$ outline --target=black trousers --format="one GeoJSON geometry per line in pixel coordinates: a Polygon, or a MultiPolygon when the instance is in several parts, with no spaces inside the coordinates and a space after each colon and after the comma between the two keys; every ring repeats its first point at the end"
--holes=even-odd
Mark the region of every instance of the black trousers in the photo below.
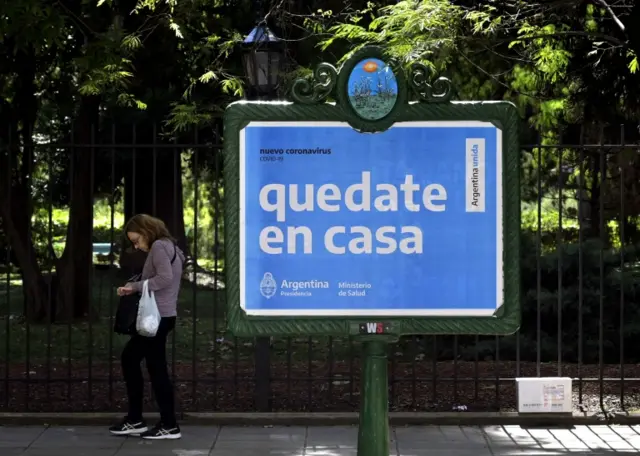
{"type": "Polygon", "coordinates": [[[163,317],[155,337],[145,337],[138,335],[133,335],[123,350],[121,359],[123,374],[126,383],[129,405],[128,418],[133,421],[142,421],[144,382],[140,363],[145,360],[155,397],[159,407],[162,422],[165,427],[175,427],[176,423],[173,385],[170,380],[167,367],[166,347],[167,337],[171,330],[175,329],[176,317],[163,317]]]}

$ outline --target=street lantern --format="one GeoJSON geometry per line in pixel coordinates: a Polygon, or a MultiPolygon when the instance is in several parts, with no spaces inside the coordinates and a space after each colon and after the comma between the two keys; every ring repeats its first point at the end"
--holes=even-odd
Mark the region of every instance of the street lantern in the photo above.
{"type": "Polygon", "coordinates": [[[249,91],[261,96],[273,96],[278,88],[282,63],[284,59],[282,41],[278,39],[264,23],[259,23],[247,36],[243,42],[244,55],[243,56],[244,70],[248,81],[249,91]]]}

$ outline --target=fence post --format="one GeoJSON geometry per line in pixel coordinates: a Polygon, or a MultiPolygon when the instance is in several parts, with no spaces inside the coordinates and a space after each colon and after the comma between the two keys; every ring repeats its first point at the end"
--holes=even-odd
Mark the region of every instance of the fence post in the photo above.
{"type": "Polygon", "coordinates": [[[255,348],[255,405],[258,412],[270,412],[270,397],[271,393],[270,388],[270,382],[271,378],[270,371],[270,337],[257,337],[255,348]]]}

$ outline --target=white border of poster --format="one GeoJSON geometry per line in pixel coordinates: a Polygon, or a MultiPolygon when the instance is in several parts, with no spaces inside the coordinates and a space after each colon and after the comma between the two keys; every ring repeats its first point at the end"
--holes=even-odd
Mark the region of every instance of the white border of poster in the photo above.
{"type": "Polygon", "coordinates": [[[289,121],[285,122],[251,122],[240,131],[239,150],[239,219],[240,253],[239,263],[240,307],[250,316],[293,316],[310,317],[351,316],[424,317],[430,316],[481,317],[491,316],[504,302],[503,238],[503,178],[502,174],[503,154],[502,130],[490,122],[476,121],[433,121],[399,122],[390,128],[450,128],[489,127],[496,128],[496,284],[497,298],[495,308],[489,309],[250,309],[246,310],[246,289],[245,266],[246,253],[245,238],[246,215],[245,208],[246,160],[246,142],[245,133],[247,127],[285,127],[292,128],[309,127],[352,128],[347,122],[300,122],[289,121]]]}

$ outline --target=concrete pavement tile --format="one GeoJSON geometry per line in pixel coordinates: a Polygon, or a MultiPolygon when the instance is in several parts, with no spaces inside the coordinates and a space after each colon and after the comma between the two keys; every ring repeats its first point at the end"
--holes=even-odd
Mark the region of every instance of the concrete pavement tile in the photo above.
{"type": "MultiPolygon", "coordinates": [[[[549,429],[550,432],[558,442],[560,442],[563,448],[571,452],[586,451],[590,449],[588,445],[573,434],[572,429],[549,429]]],[[[542,448],[546,448],[544,444],[542,448]]]]}
{"type": "Polygon", "coordinates": [[[399,438],[397,445],[400,450],[428,448],[442,452],[457,451],[462,452],[488,449],[489,445],[484,442],[472,442],[468,441],[464,442],[458,441],[459,442],[435,441],[430,442],[413,440],[405,438],[399,438]]]}
{"type": "Polygon", "coordinates": [[[513,441],[513,437],[507,430],[502,427],[496,426],[491,426],[487,427],[483,427],[482,430],[484,434],[488,439],[500,441],[503,440],[513,441]]]}
{"type": "Polygon", "coordinates": [[[277,450],[288,451],[292,452],[299,451],[301,452],[304,447],[306,435],[306,429],[303,427],[271,427],[255,428],[227,426],[221,428],[219,435],[214,446],[214,450],[234,450],[251,451],[258,448],[262,448],[266,451],[277,450]]]}
{"type": "MultiPolygon", "coordinates": [[[[327,453],[345,451],[350,450],[357,451],[357,444],[349,445],[342,444],[336,443],[337,444],[315,445],[306,445],[306,455],[310,452],[317,452],[321,453],[323,452],[327,453]]],[[[395,442],[389,442],[389,451],[393,452],[397,452],[397,446],[395,442]]]]}
{"type": "Polygon", "coordinates": [[[488,437],[490,446],[504,446],[528,451],[541,448],[538,440],[536,440],[529,431],[518,426],[506,426],[502,427],[503,432],[495,434],[490,431],[485,430],[488,437]]]}
{"type": "Polygon", "coordinates": [[[626,437],[640,440],[640,426],[618,425],[613,425],[609,427],[615,432],[626,437]]]}
{"type": "Polygon", "coordinates": [[[181,427],[181,432],[183,435],[187,435],[191,438],[208,438],[212,436],[215,438],[217,437],[220,431],[220,426],[210,425],[212,426],[200,425],[185,425],[181,427]]]}
{"type": "Polygon", "coordinates": [[[511,451],[520,452],[527,451],[525,452],[540,450],[540,448],[535,446],[529,446],[517,445],[512,442],[507,442],[499,441],[501,442],[490,441],[487,446],[494,451],[511,451]]]}
{"type": "Polygon", "coordinates": [[[422,454],[435,455],[437,454],[451,456],[479,456],[490,455],[492,450],[487,446],[472,446],[468,445],[464,446],[447,446],[442,444],[436,445],[431,445],[424,442],[407,442],[399,441],[397,450],[402,454],[422,454]]]}
{"type": "MultiPolygon", "coordinates": [[[[42,448],[29,448],[19,456],[99,456],[113,456],[118,449],[101,449],[79,448],[70,446],[68,447],[42,448]]],[[[1,454],[4,456],[4,453],[1,454]]]]}
{"type": "Polygon", "coordinates": [[[164,450],[175,451],[178,453],[185,453],[192,452],[195,454],[208,454],[213,446],[213,442],[209,443],[203,442],[191,442],[187,439],[155,441],[143,440],[139,438],[133,438],[129,437],[119,449],[119,451],[132,452],[137,452],[146,454],[150,454],[156,451],[164,450]]]}
{"type": "Polygon", "coordinates": [[[109,434],[107,428],[95,427],[50,427],[40,435],[38,439],[33,442],[30,448],[60,448],[97,449],[114,449],[122,446],[122,438],[115,437],[109,434]]]}
{"type": "MultiPolygon", "coordinates": [[[[464,432],[462,427],[458,426],[437,426],[444,438],[448,441],[469,441],[467,434],[464,432]]],[[[469,435],[473,433],[473,431],[469,431],[469,435]]]]}
{"type": "MultiPolygon", "coordinates": [[[[304,456],[358,456],[358,450],[351,448],[340,448],[342,449],[322,450],[307,450],[304,456]]],[[[389,453],[392,456],[397,456],[396,450],[392,450],[394,451],[389,453]]]]}
{"type": "Polygon", "coordinates": [[[429,447],[442,449],[447,448],[458,449],[462,450],[468,448],[482,448],[487,446],[485,437],[480,429],[476,428],[469,428],[465,430],[458,426],[416,426],[412,427],[397,428],[395,432],[397,438],[399,442],[400,448],[409,446],[414,447],[429,447]]]}
{"type": "Polygon", "coordinates": [[[395,435],[398,440],[402,440],[408,438],[414,440],[428,442],[437,441],[441,441],[445,439],[445,437],[439,426],[406,426],[402,427],[396,427],[394,430],[395,435]]]}
{"type": "MultiPolygon", "coordinates": [[[[493,456],[583,456],[583,453],[572,453],[560,452],[556,450],[544,450],[540,449],[530,450],[522,450],[515,448],[502,448],[500,449],[492,449],[493,456]]],[[[587,454],[591,456],[591,452],[587,454]]]]}
{"type": "Polygon", "coordinates": [[[547,450],[565,450],[566,448],[562,442],[558,438],[554,436],[550,429],[528,429],[529,433],[538,445],[540,448],[547,450]]]}
{"type": "MultiPolygon", "coordinates": [[[[296,452],[277,450],[272,450],[270,453],[259,449],[247,452],[243,451],[215,450],[209,454],[212,456],[304,456],[357,456],[357,449],[343,449],[333,449],[311,450],[307,449],[304,453],[302,451],[296,452]]],[[[397,452],[394,450],[389,453],[392,456],[397,456],[397,452]]]]}
{"type": "Polygon", "coordinates": [[[465,436],[468,441],[482,443],[487,443],[488,437],[482,428],[473,426],[463,426],[459,428],[465,436]]]}
{"type": "MultiPolygon", "coordinates": [[[[311,449],[306,449],[305,456],[357,456],[357,449],[353,448],[340,448],[338,449],[321,449],[315,450],[311,449]]],[[[394,448],[394,450],[390,452],[390,455],[395,456],[397,455],[397,453],[394,448]]]]}
{"type": "MultiPolygon", "coordinates": [[[[348,450],[357,450],[358,436],[358,429],[355,427],[349,427],[337,426],[335,427],[309,428],[307,435],[307,443],[306,450],[308,455],[310,451],[316,452],[322,455],[326,454],[331,455],[331,452],[340,454],[348,450]]],[[[394,456],[397,446],[394,430],[390,428],[389,437],[389,448],[394,456]]]]}
{"type": "Polygon", "coordinates": [[[42,434],[48,428],[45,426],[29,426],[25,427],[3,426],[0,429],[0,450],[1,448],[0,454],[5,455],[4,450],[10,448],[26,448],[42,434]]]}
{"type": "Polygon", "coordinates": [[[443,451],[443,449],[437,449],[430,447],[422,447],[418,448],[399,448],[399,456],[477,456],[492,456],[491,450],[487,449],[479,450],[470,448],[464,449],[454,449],[443,451]]]}
{"type": "MultiPolygon", "coordinates": [[[[358,436],[358,427],[354,426],[329,426],[327,427],[309,427],[307,431],[307,445],[326,445],[328,441],[332,444],[356,445],[358,436]]],[[[394,435],[390,432],[390,436],[394,435]]]]}
{"type": "Polygon", "coordinates": [[[604,442],[603,449],[609,448],[618,451],[623,450],[630,451],[632,450],[637,451],[636,444],[635,446],[636,441],[640,442],[640,435],[637,439],[633,438],[628,439],[621,435],[609,426],[603,425],[601,426],[588,426],[589,430],[601,441],[604,442]]]}
{"type": "Polygon", "coordinates": [[[26,448],[2,448],[0,455],[4,456],[21,456],[23,455],[26,448]]]}
{"type": "Polygon", "coordinates": [[[524,447],[529,448],[536,447],[537,443],[535,440],[531,439],[524,441],[520,440],[520,444],[514,437],[501,427],[495,427],[483,427],[482,429],[488,444],[490,448],[509,448],[517,450],[524,447]]]}
{"type": "Polygon", "coordinates": [[[209,456],[303,456],[304,454],[303,449],[296,450],[274,449],[264,449],[259,447],[254,449],[245,449],[241,450],[227,449],[213,449],[209,456]]]}
{"type": "Polygon", "coordinates": [[[288,443],[261,441],[253,441],[239,442],[241,441],[231,442],[226,442],[217,442],[213,449],[221,451],[223,450],[227,451],[234,450],[250,452],[256,449],[262,449],[265,451],[276,451],[291,452],[294,454],[299,451],[301,454],[304,447],[303,443],[288,443]]]}
{"type": "Polygon", "coordinates": [[[595,450],[602,451],[611,450],[610,445],[604,440],[598,436],[589,429],[585,427],[578,427],[572,430],[572,433],[576,438],[578,440],[590,449],[595,450]]]}
{"type": "Polygon", "coordinates": [[[137,448],[131,447],[119,449],[114,456],[207,456],[211,453],[209,449],[192,449],[176,447],[169,445],[163,445],[169,441],[156,441],[156,445],[137,448]]]}
{"type": "MultiPolygon", "coordinates": [[[[340,443],[342,442],[331,442],[327,440],[323,443],[319,444],[307,444],[306,448],[307,450],[324,451],[331,449],[357,449],[357,442],[340,443]]],[[[390,448],[394,448],[396,443],[390,443],[390,448]]]]}
{"type": "Polygon", "coordinates": [[[530,451],[517,451],[512,449],[510,450],[493,451],[493,456],[626,456],[635,455],[638,453],[634,451],[625,452],[601,451],[600,450],[594,451],[589,450],[585,451],[572,451],[552,449],[546,450],[539,449],[530,451]]]}
{"type": "Polygon", "coordinates": [[[238,442],[267,442],[275,444],[280,443],[285,446],[298,445],[303,445],[305,441],[307,431],[305,427],[288,427],[284,426],[264,427],[250,427],[228,426],[223,426],[218,434],[217,443],[238,442]]]}
{"type": "Polygon", "coordinates": [[[415,426],[411,427],[397,428],[395,432],[400,455],[416,455],[425,456],[443,454],[450,456],[490,456],[491,453],[482,429],[473,427],[445,426],[415,426]]]}
{"type": "Polygon", "coordinates": [[[612,427],[612,429],[619,438],[624,440],[630,445],[636,449],[640,451],[640,435],[636,434],[634,430],[628,427],[624,427],[621,426],[617,427],[612,427]]]}
{"type": "MultiPolygon", "coordinates": [[[[357,427],[345,426],[333,426],[331,427],[309,427],[307,433],[307,448],[329,449],[330,448],[336,449],[337,448],[347,449],[352,448],[357,448],[358,435],[358,431],[357,427]]],[[[396,444],[396,438],[394,430],[390,428],[389,436],[389,440],[391,448],[395,448],[396,444]]]]}

